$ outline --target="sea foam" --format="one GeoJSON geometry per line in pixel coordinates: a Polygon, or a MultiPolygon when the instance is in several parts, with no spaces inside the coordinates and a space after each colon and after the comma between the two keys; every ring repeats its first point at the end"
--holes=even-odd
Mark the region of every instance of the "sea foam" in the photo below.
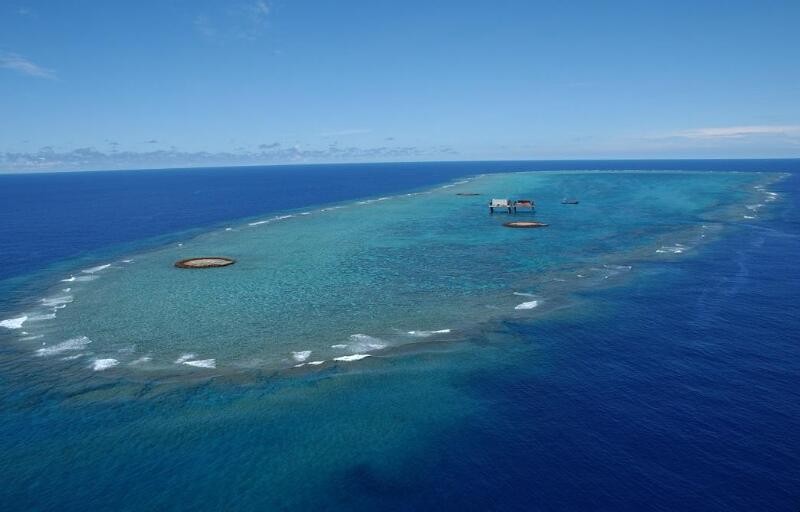
{"type": "Polygon", "coordinates": [[[49,356],[72,350],[83,350],[86,346],[92,342],[87,336],[79,336],[67,340],[61,343],[51,346],[46,346],[35,351],[37,356],[49,356]]]}
{"type": "Polygon", "coordinates": [[[409,335],[417,337],[429,337],[438,334],[443,334],[450,333],[452,329],[443,329],[439,330],[430,330],[408,331],[409,335]]]}
{"type": "Polygon", "coordinates": [[[266,224],[294,217],[294,215],[281,215],[279,216],[273,217],[269,219],[252,222],[247,225],[252,227],[264,224],[266,224]]]}
{"type": "Polygon", "coordinates": [[[292,356],[295,361],[301,362],[306,361],[311,354],[313,352],[310,350],[307,350],[303,351],[296,351],[292,352],[292,356]]]}
{"type": "Polygon", "coordinates": [[[48,314],[32,315],[28,317],[28,322],[32,322],[46,320],[51,320],[56,318],[56,314],[54,313],[50,313],[48,314]]]}
{"type": "Polygon", "coordinates": [[[309,365],[311,366],[315,366],[323,364],[326,361],[322,360],[318,360],[316,361],[311,361],[306,363],[302,363],[296,364],[292,367],[297,368],[309,365]]]}
{"type": "Polygon", "coordinates": [[[204,360],[198,360],[184,361],[182,364],[194,367],[207,368],[216,368],[216,359],[206,359],[204,360]]]}
{"type": "Polygon", "coordinates": [[[182,364],[187,361],[195,358],[198,356],[194,353],[184,353],[178,358],[173,362],[176,364],[182,364]]]}
{"type": "Polygon", "coordinates": [[[102,264],[104,265],[100,265],[86,269],[80,271],[86,274],[93,274],[97,272],[99,272],[108,268],[112,265],[110,264],[102,264]]]}
{"type": "Polygon", "coordinates": [[[533,301],[524,302],[519,304],[515,306],[514,310],[527,310],[535,308],[539,305],[537,300],[533,300],[533,301]]]}
{"type": "Polygon", "coordinates": [[[57,296],[45,298],[40,301],[45,306],[56,307],[70,303],[74,300],[73,295],[65,295],[61,296],[57,296]]]}
{"type": "Polygon", "coordinates": [[[378,338],[363,334],[354,334],[349,337],[351,342],[348,346],[349,349],[354,352],[362,352],[382,349],[386,347],[386,343],[382,340],[378,338]]]}
{"type": "Polygon", "coordinates": [[[23,324],[29,317],[24,315],[16,318],[7,319],[0,322],[0,327],[4,327],[8,329],[17,329],[21,328],[23,324]]]}
{"type": "Polygon", "coordinates": [[[94,280],[100,276],[94,275],[85,275],[83,276],[71,276],[60,281],[64,282],[86,282],[94,280]]]}
{"type": "Polygon", "coordinates": [[[686,246],[677,242],[674,246],[663,246],[655,251],[658,253],[664,253],[681,254],[686,250],[686,246]]]}
{"type": "Polygon", "coordinates": [[[348,362],[360,360],[369,357],[371,357],[370,354],[352,354],[354,355],[343,356],[334,358],[333,360],[335,361],[348,362]]]}
{"type": "Polygon", "coordinates": [[[95,359],[92,363],[92,369],[95,371],[102,371],[118,365],[119,361],[115,359],[111,358],[107,358],[103,359],[95,359]]]}

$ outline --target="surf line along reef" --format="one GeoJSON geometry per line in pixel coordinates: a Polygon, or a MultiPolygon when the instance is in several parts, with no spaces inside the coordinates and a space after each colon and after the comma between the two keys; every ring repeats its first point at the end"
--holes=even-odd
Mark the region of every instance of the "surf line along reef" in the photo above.
{"type": "MultiPolygon", "coordinates": [[[[37,363],[45,358],[80,373],[88,368],[106,372],[209,368],[215,360],[215,370],[282,369],[319,362],[352,363],[425,338],[434,341],[458,338],[482,323],[504,317],[541,315],[567,302],[575,290],[607,285],[615,275],[632,272],[631,259],[681,257],[731,220],[753,214],[747,205],[768,203],[768,191],[753,185],[768,185],[769,176],[752,173],[669,173],[539,172],[483,175],[468,182],[388,197],[306,208],[264,218],[250,218],[187,240],[83,270],[77,270],[0,324],[37,363]],[[510,191],[523,197],[533,197],[558,231],[535,229],[535,251],[521,228],[503,227],[498,217],[483,214],[486,202],[478,196],[457,196],[479,187],[487,191],[510,191]],[[558,208],[566,190],[582,197],[581,208],[558,208]],[[208,270],[218,264],[227,267],[236,264],[233,272],[208,270]],[[626,208],[605,209],[610,204],[626,204],[626,208]],[[187,265],[178,272],[175,261],[187,265]],[[113,368],[103,362],[119,361],[113,368]]],[[[541,228],[534,219],[516,218],[522,225],[541,228]]]]}

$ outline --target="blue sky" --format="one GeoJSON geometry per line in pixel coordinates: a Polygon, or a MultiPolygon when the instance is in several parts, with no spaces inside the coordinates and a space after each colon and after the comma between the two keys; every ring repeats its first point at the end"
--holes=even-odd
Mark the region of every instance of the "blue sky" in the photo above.
{"type": "Polygon", "coordinates": [[[236,0],[224,1],[173,0],[125,2],[1,0],[0,19],[0,170],[84,169],[307,162],[502,159],[732,157],[800,157],[800,3],[796,1],[545,2],[236,0]]]}

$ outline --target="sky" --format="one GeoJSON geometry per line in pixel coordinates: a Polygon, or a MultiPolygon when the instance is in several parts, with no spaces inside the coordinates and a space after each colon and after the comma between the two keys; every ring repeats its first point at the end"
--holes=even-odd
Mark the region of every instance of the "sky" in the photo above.
{"type": "Polygon", "coordinates": [[[800,157],[800,1],[495,1],[169,0],[125,2],[0,0],[0,171],[75,170],[326,162],[529,159],[800,157]]]}

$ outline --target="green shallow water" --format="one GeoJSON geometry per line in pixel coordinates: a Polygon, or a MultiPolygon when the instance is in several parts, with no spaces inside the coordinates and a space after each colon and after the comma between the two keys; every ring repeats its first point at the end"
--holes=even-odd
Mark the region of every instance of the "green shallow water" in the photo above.
{"type": "Polygon", "coordinates": [[[40,302],[20,314],[27,317],[19,334],[19,346],[37,360],[79,370],[215,372],[253,368],[275,370],[325,360],[319,368],[360,355],[380,356],[415,343],[456,340],[483,323],[502,318],[531,318],[571,304],[573,294],[588,287],[606,286],[635,273],[637,260],[678,257],[714,235],[728,223],[757,215],[760,204],[771,198],[762,185],[772,177],[751,173],[623,172],[539,172],[483,175],[434,189],[247,220],[176,244],[69,274],[40,302]],[[517,220],[532,218],[550,224],[546,229],[504,229],[507,214],[489,215],[486,203],[492,197],[531,198],[537,202],[536,213],[519,212],[517,220]],[[200,256],[227,256],[237,259],[235,266],[205,270],[180,270],[173,267],[175,260],[200,256]],[[561,205],[563,197],[579,197],[579,205],[561,205]],[[456,193],[480,193],[476,196],[460,196],[456,193]]]}

